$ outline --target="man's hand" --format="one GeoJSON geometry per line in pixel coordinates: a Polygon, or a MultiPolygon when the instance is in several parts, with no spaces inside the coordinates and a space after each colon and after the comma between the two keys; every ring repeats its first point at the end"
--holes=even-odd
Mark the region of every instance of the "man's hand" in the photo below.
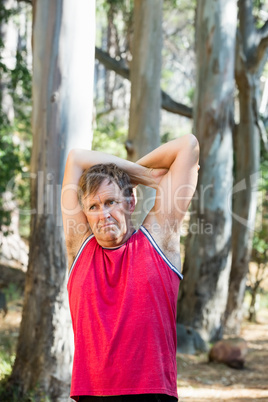
{"type": "Polygon", "coordinates": [[[163,145],[141,158],[137,163],[152,169],[151,174],[157,184],[157,189],[154,206],[150,213],[146,218],[144,222],[147,224],[152,225],[156,222],[164,227],[168,221],[170,227],[174,227],[178,230],[188,208],[196,187],[199,168],[198,162],[199,158],[199,147],[197,139],[191,134],[189,134],[167,143],[163,145]]]}
{"type": "Polygon", "coordinates": [[[155,187],[154,185],[155,189],[165,175],[167,174],[168,170],[169,169],[161,168],[157,169],[155,168],[151,168],[149,171],[150,175],[152,179],[155,183],[155,187]]]}

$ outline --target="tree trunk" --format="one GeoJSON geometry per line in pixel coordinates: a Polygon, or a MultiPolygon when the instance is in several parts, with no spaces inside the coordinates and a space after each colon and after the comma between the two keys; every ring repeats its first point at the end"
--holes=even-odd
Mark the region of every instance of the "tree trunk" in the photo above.
{"type": "Polygon", "coordinates": [[[232,170],[233,165],[232,124],[234,77],[234,65],[237,5],[235,0],[209,0],[204,2],[198,2],[197,9],[196,45],[197,53],[197,78],[194,119],[194,131],[200,143],[200,170],[197,191],[192,202],[192,210],[190,222],[188,244],[186,248],[186,256],[183,271],[184,277],[179,294],[178,311],[178,321],[196,328],[205,340],[214,340],[220,338],[222,334],[222,322],[227,300],[229,275],[231,264],[231,228],[232,224],[231,207],[232,170]]]}
{"type": "Polygon", "coordinates": [[[260,153],[260,146],[259,133],[255,121],[254,101],[256,103],[255,89],[252,83],[256,82],[252,76],[249,83],[245,73],[243,82],[239,86],[240,120],[236,134],[235,141],[235,179],[233,204],[232,250],[233,248],[228,300],[226,312],[225,332],[230,334],[239,335],[243,316],[243,311],[242,306],[244,298],[250,256],[251,256],[253,234],[255,223],[255,219],[257,203],[260,153]]]}
{"type": "Polygon", "coordinates": [[[236,80],[239,91],[240,120],[235,138],[235,181],[233,201],[233,224],[232,243],[233,251],[228,300],[225,316],[225,332],[238,335],[240,332],[240,328],[243,316],[242,306],[245,292],[249,260],[251,255],[253,234],[255,226],[255,220],[257,205],[258,180],[260,167],[260,130],[258,110],[258,91],[260,67],[265,57],[263,49],[268,43],[268,30],[256,31],[254,18],[252,11],[252,1],[239,1],[239,40],[237,48],[236,80]]]}
{"type": "MultiPolygon", "coordinates": [[[[116,29],[114,22],[114,17],[115,13],[116,5],[112,3],[109,3],[109,9],[107,13],[107,52],[109,55],[114,57],[117,56],[118,51],[117,47],[116,38],[117,34],[116,29]]],[[[109,70],[105,70],[105,108],[110,111],[113,107],[113,97],[115,88],[115,84],[116,76],[114,71],[109,70]]]]}
{"type": "Polygon", "coordinates": [[[256,299],[257,295],[258,287],[254,286],[251,291],[251,300],[249,310],[249,315],[248,320],[251,322],[256,322],[256,299]]]}
{"type": "Polygon", "coordinates": [[[33,114],[32,118],[33,134],[33,148],[31,164],[32,181],[31,186],[31,230],[29,263],[26,282],[24,306],[16,359],[11,377],[11,384],[18,385],[22,393],[38,387],[37,394],[47,395],[53,401],[66,401],[68,397],[73,348],[71,324],[66,291],[66,260],[60,209],[60,190],[67,153],[73,147],[89,147],[92,139],[91,124],[93,89],[95,10],[95,1],[80,1],[78,5],[70,0],[54,1],[38,0],[34,2],[33,37],[33,114]]]}
{"type": "MultiPolygon", "coordinates": [[[[126,146],[129,160],[134,161],[140,158],[153,149],[160,145],[159,125],[160,119],[161,92],[160,87],[161,65],[162,33],[162,0],[135,0],[134,5],[134,28],[133,51],[133,59],[131,65],[131,98],[129,124],[129,131],[126,146]]],[[[139,225],[152,207],[154,197],[154,193],[150,189],[140,186],[137,193],[138,203],[133,217],[135,226],[139,225]],[[152,202],[148,202],[144,209],[144,200],[150,198],[152,202]]]]}

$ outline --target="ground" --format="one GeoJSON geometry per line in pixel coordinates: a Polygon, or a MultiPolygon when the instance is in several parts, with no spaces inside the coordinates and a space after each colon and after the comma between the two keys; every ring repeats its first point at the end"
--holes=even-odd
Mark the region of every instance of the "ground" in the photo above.
{"type": "Polygon", "coordinates": [[[241,337],[247,341],[248,345],[248,353],[244,370],[238,370],[230,368],[222,364],[208,363],[207,355],[204,354],[199,356],[178,355],[178,391],[180,398],[180,402],[225,401],[243,402],[250,401],[268,401],[268,310],[263,310],[258,315],[258,323],[254,324],[245,321],[242,328],[241,337]]]}
{"type": "MultiPolygon", "coordinates": [[[[241,335],[248,343],[249,349],[244,370],[237,370],[229,368],[221,364],[212,363],[208,363],[207,355],[204,354],[199,356],[181,355],[178,356],[178,390],[180,397],[180,402],[213,401],[232,401],[236,402],[249,401],[268,401],[268,309],[258,312],[258,324],[252,324],[246,321],[244,322],[241,335]]],[[[22,299],[20,298],[8,303],[9,312],[4,318],[0,313],[0,360],[0,379],[4,371],[8,372],[8,356],[12,354],[14,361],[15,347],[18,335],[21,317],[22,303],[22,299]]]]}

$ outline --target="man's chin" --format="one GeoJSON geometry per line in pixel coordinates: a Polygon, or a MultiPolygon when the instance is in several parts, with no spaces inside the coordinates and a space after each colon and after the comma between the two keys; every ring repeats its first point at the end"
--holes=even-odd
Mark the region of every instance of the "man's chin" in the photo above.
{"type": "Polygon", "coordinates": [[[101,229],[101,231],[99,231],[99,235],[104,238],[107,239],[111,238],[112,239],[116,239],[118,237],[119,233],[119,232],[116,226],[114,225],[110,225],[112,226],[108,226],[101,229]]]}

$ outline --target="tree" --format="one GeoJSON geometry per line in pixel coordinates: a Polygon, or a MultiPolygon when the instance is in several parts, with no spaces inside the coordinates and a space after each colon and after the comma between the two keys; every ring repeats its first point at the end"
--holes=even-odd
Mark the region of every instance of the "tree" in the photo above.
{"type": "Polygon", "coordinates": [[[26,392],[36,388],[39,396],[43,393],[55,401],[66,401],[70,376],[73,349],[66,286],[66,269],[65,250],[59,204],[60,187],[68,151],[73,147],[89,147],[92,139],[91,127],[92,113],[94,56],[95,2],[80,1],[78,5],[70,0],[58,0],[52,2],[48,0],[35,0],[33,4],[33,107],[32,125],[34,138],[31,165],[31,228],[29,264],[27,274],[23,312],[16,358],[9,384],[10,394],[14,385],[19,388],[18,400],[26,392]]]}
{"type": "MultiPolygon", "coordinates": [[[[108,69],[115,71],[119,75],[125,78],[130,79],[130,73],[128,68],[121,62],[111,57],[107,53],[100,49],[96,47],[95,51],[96,59],[101,63],[108,69]]],[[[161,106],[164,110],[190,118],[192,118],[192,108],[181,103],[177,102],[169,95],[165,91],[161,90],[161,106]]]]}
{"type": "MultiPolygon", "coordinates": [[[[101,115],[109,113],[110,121],[114,116],[120,116],[120,109],[128,106],[129,84],[120,77],[129,79],[129,67],[131,63],[133,47],[133,34],[134,28],[133,19],[133,1],[126,2],[122,0],[109,0],[106,2],[102,1],[98,2],[99,21],[98,28],[101,33],[97,36],[96,59],[96,98],[97,104],[103,108],[104,97],[102,96],[104,89],[104,77],[107,84],[108,70],[117,73],[112,75],[109,99],[112,101],[112,106],[105,105],[104,110],[101,111],[101,115]],[[100,23],[104,20],[103,13],[108,21],[105,26],[100,23]],[[113,34],[111,39],[107,38],[106,31],[113,34]]],[[[168,0],[163,3],[163,11],[162,26],[164,45],[162,52],[162,69],[161,73],[162,89],[162,108],[172,113],[192,118],[193,75],[193,69],[195,69],[193,45],[194,31],[194,18],[195,2],[190,3],[185,0],[168,0]],[[188,106],[175,100],[173,97],[181,98],[185,102],[191,102],[188,106]]],[[[164,112],[161,128],[162,132],[166,130],[165,117],[169,115],[164,112]]],[[[174,116],[170,115],[172,123],[174,116]]],[[[168,119],[168,125],[170,127],[170,119],[168,119]]]]}
{"type": "MultiPolygon", "coordinates": [[[[134,5],[134,28],[133,51],[133,59],[131,65],[131,99],[129,121],[129,132],[126,147],[129,160],[135,161],[140,158],[160,144],[159,126],[160,120],[160,108],[161,96],[160,87],[161,65],[162,33],[162,0],[135,0],[134,5]]],[[[142,199],[140,204],[138,200],[137,208],[138,214],[137,221],[142,222],[144,216],[148,214],[149,204],[147,210],[143,211],[141,206],[145,198],[152,197],[152,192],[148,189],[143,188],[142,193],[138,195],[138,199],[142,199]]]]}
{"type": "Polygon", "coordinates": [[[237,19],[237,8],[235,0],[208,0],[204,2],[197,2],[196,39],[197,69],[197,76],[194,113],[194,132],[199,141],[201,150],[199,179],[196,194],[193,199],[190,223],[190,230],[183,270],[184,276],[179,294],[178,311],[178,322],[197,328],[206,341],[219,338],[222,333],[222,321],[227,301],[229,276],[231,264],[231,227],[232,223],[231,210],[228,206],[228,193],[232,187],[233,150],[232,139],[232,124],[236,25],[237,19]]]}
{"type": "Polygon", "coordinates": [[[239,95],[240,120],[234,136],[235,156],[235,179],[233,203],[232,249],[233,249],[228,301],[226,311],[225,332],[239,334],[243,316],[242,305],[244,298],[249,261],[251,254],[257,204],[257,189],[260,166],[260,139],[262,135],[262,127],[258,110],[259,77],[263,69],[264,63],[267,59],[268,33],[268,20],[262,27],[257,29],[254,21],[252,0],[242,0],[238,1],[239,9],[239,26],[237,38],[236,68],[235,72],[239,95]]]}

